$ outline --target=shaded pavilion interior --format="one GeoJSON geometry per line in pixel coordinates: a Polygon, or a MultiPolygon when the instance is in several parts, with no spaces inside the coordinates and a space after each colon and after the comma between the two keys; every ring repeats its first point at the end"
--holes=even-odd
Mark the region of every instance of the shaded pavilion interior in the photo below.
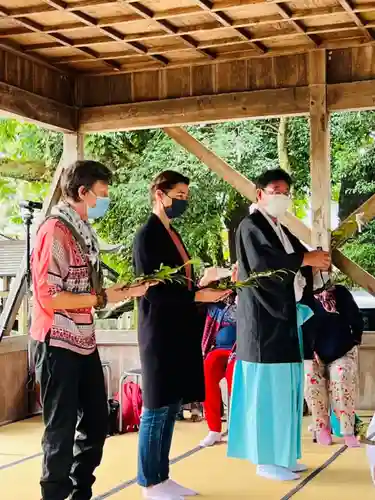
{"type": "MultiPolygon", "coordinates": [[[[83,134],[105,131],[160,128],[248,198],[254,199],[254,185],[182,128],[192,124],[283,116],[308,116],[310,120],[310,150],[312,221],[309,228],[289,213],[284,221],[296,236],[312,247],[332,248],[334,264],[370,293],[375,293],[375,279],[341,253],[339,248],[357,229],[354,212],[333,234],[330,230],[330,145],[329,116],[331,112],[375,109],[375,3],[365,0],[297,0],[293,1],[261,0],[0,0],[0,111],[64,133],[64,152],[43,207],[46,214],[60,197],[59,178],[64,167],[83,156],[83,134]]],[[[0,318],[0,371],[0,424],[20,420],[30,414],[30,395],[27,390],[27,336],[8,336],[26,292],[25,259],[10,288],[6,304],[0,318]]],[[[375,332],[366,334],[360,357],[360,409],[375,410],[375,332]]],[[[375,216],[375,197],[356,210],[366,222],[375,216]]],[[[329,499],[332,491],[328,480],[319,495],[329,499]]],[[[281,498],[283,494],[267,492],[267,486],[259,498],[281,498]]],[[[7,429],[19,429],[28,431],[25,423],[7,429]]],[[[119,376],[114,369],[114,388],[119,376]]],[[[117,343],[112,340],[113,357],[117,343]]],[[[6,433],[0,430],[0,441],[6,433]]],[[[130,345],[136,351],[136,341],[130,345]]]]}

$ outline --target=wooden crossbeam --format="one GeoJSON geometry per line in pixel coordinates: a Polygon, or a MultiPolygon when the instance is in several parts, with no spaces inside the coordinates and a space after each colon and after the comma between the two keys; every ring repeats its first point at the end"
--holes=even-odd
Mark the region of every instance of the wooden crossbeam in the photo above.
{"type": "MultiPolygon", "coordinates": [[[[210,59],[215,59],[215,54],[207,49],[199,49],[199,43],[195,40],[189,35],[183,35],[185,34],[178,35],[178,28],[173,25],[169,20],[161,20],[155,19],[155,14],[152,10],[145,6],[141,3],[137,1],[138,2],[132,2],[127,4],[128,7],[138,14],[144,19],[151,20],[159,26],[164,31],[170,35],[178,37],[182,42],[185,45],[190,49],[194,49],[199,53],[210,59]]],[[[121,0],[117,0],[121,3],[121,0]]]]}
{"type": "Polygon", "coordinates": [[[207,12],[225,28],[231,28],[240,38],[242,40],[249,43],[251,47],[255,49],[258,53],[263,54],[267,52],[267,48],[263,44],[259,42],[254,42],[252,39],[252,35],[243,28],[235,27],[233,21],[228,14],[222,11],[213,11],[213,2],[210,0],[194,0],[197,5],[207,12]]]}
{"type": "MultiPolygon", "coordinates": [[[[256,201],[256,191],[255,186],[250,180],[234,169],[222,159],[197,140],[182,128],[175,127],[163,129],[165,133],[188,151],[194,155],[204,163],[209,168],[215,172],[233,187],[241,194],[252,202],[256,201]]],[[[307,244],[311,246],[311,231],[301,220],[289,213],[281,220],[296,236],[307,244]]]]}
{"type": "MultiPolygon", "coordinates": [[[[64,144],[63,153],[58,166],[54,175],[49,193],[44,201],[42,213],[47,216],[55,204],[59,201],[61,194],[60,185],[60,181],[63,170],[72,163],[77,160],[83,158],[83,136],[80,134],[64,134],[64,144]]],[[[27,266],[26,261],[27,256],[25,255],[20,267],[19,271],[12,283],[9,292],[4,308],[0,316],[0,342],[3,335],[8,335],[12,329],[24,297],[27,292],[26,275],[27,266]]]]}
{"type": "MultiPolygon", "coordinates": [[[[232,24],[233,28],[249,27],[276,23],[287,24],[293,22],[299,23],[307,20],[326,17],[328,21],[331,16],[336,16],[345,12],[341,7],[331,7],[329,8],[320,8],[312,10],[297,10],[287,16],[271,15],[264,18],[257,19],[245,18],[241,20],[235,20],[232,24]]],[[[192,16],[202,14],[201,7],[184,7],[155,12],[153,17],[153,21],[160,21],[169,20],[187,15],[192,16]]],[[[142,20],[142,16],[135,14],[132,15],[126,14],[105,17],[98,19],[97,26],[113,26],[120,23],[123,24],[131,23],[142,20]]],[[[16,9],[8,9],[8,17],[14,19],[38,13],[43,13],[43,9],[47,9],[46,12],[53,12],[55,8],[51,7],[33,6],[32,8],[28,7],[16,9]]],[[[69,31],[82,29],[83,25],[80,21],[69,23],[51,25],[43,29],[44,33],[69,31]]],[[[193,25],[192,33],[213,29],[223,30],[228,28],[217,20],[216,22],[193,25]]],[[[0,31],[0,36],[29,34],[30,30],[19,28],[12,28],[0,31]]],[[[362,4],[353,10],[354,13],[369,12],[375,12],[375,3],[362,4]]],[[[78,9],[77,4],[68,3],[65,12],[71,12],[78,9]]],[[[213,4],[210,11],[214,13],[220,11],[220,4],[213,4]]],[[[239,7],[229,3],[225,11],[238,8],[239,7]]],[[[172,36],[170,33],[159,31],[160,37],[172,36]]],[[[305,33],[310,36],[311,28],[305,28],[301,25],[305,33]]],[[[150,36],[156,36],[156,33],[151,32],[150,36]]],[[[115,2],[120,0],[112,0],[115,2]]],[[[340,25],[336,26],[340,29],[340,25]]]]}
{"type": "Polygon", "coordinates": [[[369,222],[375,218],[375,193],[359,207],[346,218],[332,233],[332,248],[338,248],[341,246],[349,239],[358,232],[357,215],[360,216],[360,221],[364,224],[369,222]]]}
{"type": "MultiPolygon", "coordinates": [[[[16,23],[28,29],[33,32],[39,33],[43,33],[43,26],[36,22],[29,19],[25,17],[17,17],[12,20],[16,23]]],[[[45,35],[56,41],[60,46],[73,47],[73,42],[63,35],[58,33],[46,33],[45,35]]],[[[84,53],[88,56],[94,58],[96,57],[96,53],[92,49],[86,48],[75,48],[79,51],[84,53]]],[[[0,10],[0,16],[5,17],[5,18],[9,17],[9,10],[1,7],[0,10]]],[[[113,63],[113,64],[109,61],[102,61],[107,64],[112,68],[117,67],[117,63],[113,63]]]]}
{"type": "MultiPolygon", "coordinates": [[[[260,19],[250,18],[233,20],[229,15],[230,10],[260,3],[256,0],[242,0],[240,5],[231,1],[215,3],[210,0],[196,0],[197,6],[180,7],[158,12],[151,11],[146,4],[138,1],[114,0],[107,2],[97,0],[68,2],[61,0],[43,0],[46,6],[39,6],[0,9],[0,14],[18,24],[19,28],[12,28],[0,31],[0,38],[5,38],[4,43],[13,43],[8,37],[36,32],[52,38],[50,42],[12,47],[18,53],[26,53],[65,46],[75,49],[80,56],[69,56],[60,60],[52,60],[55,66],[76,62],[102,61],[108,68],[96,73],[105,73],[122,70],[121,59],[128,57],[133,52],[134,57],[152,59],[157,67],[169,64],[168,53],[174,50],[189,50],[193,49],[211,59],[215,58],[215,48],[246,42],[254,51],[254,55],[261,55],[268,51],[267,43],[274,40],[292,37],[299,33],[309,41],[310,45],[331,48],[339,47],[340,41],[348,46],[348,39],[338,39],[331,42],[320,42],[316,35],[327,33],[357,29],[368,39],[372,35],[370,29],[374,24],[371,20],[365,24],[360,20],[359,12],[372,12],[375,8],[372,4],[353,7],[345,0],[340,0],[342,7],[322,8],[308,10],[290,11],[285,2],[278,0],[263,2],[272,5],[278,13],[260,19]],[[45,27],[27,17],[35,13],[52,12],[56,9],[71,14],[78,22],[45,27]],[[84,8],[116,3],[122,4],[136,12],[132,15],[126,14],[97,19],[84,12],[84,8]],[[157,31],[137,34],[125,35],[114,26],[147,18],[162,29],[157,31]],[[345,12],[351,14],[352,22],[316,27],[305,27],[302,20],[323,17],[345,12]],[[171,20],[175,17],[190,15],[198,15],[204,11],[209,12],[213,22],[199,25],[177,28],[171,20]],[[247,30],[253,26],[273,24],[280,23],[293,26],[297,32],[281,30],[272,34],[255,37],[247,30]],[[194,33],[212,29],[217,30],[233,30],[233,38],[210,40],[199,43],[194,38],[194,33]],[[84,28],[86,26],[95,28],[104,34],[100,37],[93,37],[76,41],[69,38],[68,30],[84,28]],[[173,37],[181,41],[180,45],[161,47],[159,51],[149,50],[145,44],[149,39],[173,37]],[[93,46],[99,43],[107,43],[112,39],[127,47],[130,52],[109,52],[100,55],[93,46]]],[[[49,64],[46,56],[33,55],[45,64],[49,64]]],[[[358,36],[350,45],[362,43],[362,39],[358,36]]],[[[288,49],[283,49],[281,53],[287,53],[288,49]]],[[[272,53],[279,50],[271,48],[272,53]]]]}
{"type": "MultiPolygon", "coordinates": [[[[194,26],[179,28],[174,35],[161,31],[138,34],[124,35],[124,41],[134,43],[139,41],[144,42],[155,39],[161,39],[172,36],[177,37],[189,36],[200,31],[205,30],[220,29],[211,23],[202,27],[194,26]]],[[[238,45],[242,41],[237,37],[230,38],[220,38],[199,42],[196,48],[200,50],[213,49],[216,47],[224,47],[232,45],[238,45]]],[[[307,28],[305,33],[312,36],[332,32],[345,32],[353,26],[348,23],[340,25],[334,25],[322,27],[317,27],[307,28]]],[[[295,38],[296,34],[292,32],[283,32],[281,31],[272,35],[259,36],[251,38],[251,42],[264,44],[273,40],[295,38]]],[[[158,49],[153,48],[148,50],[147,55],[161,55],[176,51],[192,50],[184,44],[177,44],[177,43],[166,47],[161,45],[158,49]]],[[[76,40],[72,42],[74,47],[88,47],[92,45],[105,44],[109,42],[107,37],[102,36],[76,40]]],[[[97,61],[110,58],[115,59],[122,59],[131,56],[133,57],[139,57],[146,54],[139,52],[135,54],[123,52],[109,52],[96,57],[97,61]]],[[[24,46],[23,50],[27,52],[32,52],[44,49],[57,48],[62,45],[57,42],[41,42],[43,43],[32,44],[24,46]]],[[[243,26],[245,27],[249,25],[249,20],[238,21],[238,27],[243,26]]],[[[321,48],[331,47],[331,43],[322,41],[321,48]]],[[[55,63],[59,61],[63,64],[65,62],[69,62],[69,57],[58,59],[55,63]]],[[[259,51],[252,50],[248,52],[248,57],[251,55],[257,55],[259,51]]],[[[340,39],[332,42],[333,48],[339,45],[340,39]]],[[[5,31],[2,35],[0,31],[0,38],[8,36],[9,31],[5,31]]],[[[88,57],[82,58],[76,60],[89,61],[88,57]]],[[[344,37],[345,45],[348,40],[344,37]]],[[[241,50],[244,54],[246,57],[245,51],[241,50]]]]}
{"type": "Polygon", "coordinates": [[[359,285],[364,289],[368,291],[371,295],[375,296],[375,277],[370,274],[350,259],[337,249],[332,251],[332,259],[334,266],[338,268],[341,272],[347,276],[355,283],[359,285]]]}
{"type": "Polygon", "coordinates": [[[86,133],[120,130],[130,130],[165,127],[200,123],[226,121],[233,119],[242,119],[272,117],[283,115],[300,115],[307,114],[309,107],[309,95],[307,86],[294,88],[256,91],[222,94],[210,96],[192,97],[135,103],[81,108],[80,113],[80,131],[86,133]]]}
{"type": "MultiPolygon", "coordinates": [[[[91,27],[95,27],[111,39],[122,43],[126,46],[143,55],[147,55],[147,48],[140,43],[124,41],[125,37],[122,33],[115,29],[110,27],[98,26],[96,19],[79,10],[71,10],[70,13],[71,14],[78,19],[85,25],[91,27]]],[[[42,0],[46,3],[60,11],[65,11],[66,9],[67,3],[61,0],[42,0]]],[[[152,55],[150,58],[164,65],[168,64],[168,60],[164,56],[152,55]]],[[[104,60],[104,62],[115,70],[119,70],[120,66],[115,62],[111,60],[104,60]]],[[[96,57],[96,53],[90,49],[84,48],[79,48],[92,57],[96,57]]],[[[61,40],[61,35],[48,33],[51,36],[61,40]]],[[[63,40],[67,41],[68,40],[65,36],[63,40]]],[[[74,43],[69,40],[70,45],[74,43]]]]}
{"type": "Polygon", "coordinates": [[[78,114],[75,108],[24,90],[2,82],[0,82],[0,110],[22,118],[27,119],[45,127],[60,131],[76,131],[78,126],[78,114]]]}
{"type": "Polygon", "coordinates": [[[359,15],[353,11],[353,9],[349,1],[350,0],[338,0],[339,3],[343,8],[350,16],[353,20],[357,27],[361,30],[365,37],[367,41],[371,41],[370,42],[374,40],[373,34],[365,26],[362,21],[359,15]]]}
{"type": "Polygon", "coordinates": [[[275,7],[282,17],[283,19],[288,20],[291,26],[293,26],[298,33],[302,33],[307,39],[310,44],[315,48],[317,48],[319,44],[314,38],[313,36],[308,34],[306,28],[301,21],[293,19],[292,14],[289,10],[287,6],[281,3],[279,4],[275,4],[275,7]]]}

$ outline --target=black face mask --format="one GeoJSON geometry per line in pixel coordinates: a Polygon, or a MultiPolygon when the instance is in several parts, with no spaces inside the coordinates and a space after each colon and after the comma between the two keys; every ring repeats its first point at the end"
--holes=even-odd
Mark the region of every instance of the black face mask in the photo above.
{"type": "Polygon", "coordinates": [[[169,219],[173,219],[178,217],[182,215],[186,210],[188,206],[188,201],[183,199],[171,198],[170,198],[172,201],[172,205],[168,207],[164,207],[165,212],[167,216],[169,219]]]}

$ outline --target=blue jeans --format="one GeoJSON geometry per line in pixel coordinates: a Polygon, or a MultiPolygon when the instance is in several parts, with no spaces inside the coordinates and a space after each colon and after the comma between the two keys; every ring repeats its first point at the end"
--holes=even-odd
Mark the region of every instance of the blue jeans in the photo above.
{"type": "Polygon", "coordinates": [[[165,481],[169,478],[169,456],[176,417],[181,405],[177,403],[171,405],[155,409],[151,409],[143,408],[139,433],[138,462],[138,475],[137,480],[139,485],[143,487],[148,487],[159,484],[165,481]]]}

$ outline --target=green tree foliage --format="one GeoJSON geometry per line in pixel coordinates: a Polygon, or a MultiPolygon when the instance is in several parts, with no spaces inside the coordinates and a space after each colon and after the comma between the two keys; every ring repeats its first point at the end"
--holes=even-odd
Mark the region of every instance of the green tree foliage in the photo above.
{"type": "MultiPolygon", "coordinates": [[[[135,231],[146,219],[150,210],[149,185],[155,175],[166,168],[180,170],[191,178],[191,198],[189,212],[176,224],[192,254],[211,264],[223,264],[227,257],[225,231],[229,231],[229,245],[233,259],[233,235],[239,221],[247,212],[249,203],[192,155],[176,144],[160,130],[95,134],[86,137],[85,151],[86,157],[103,161],[112,169],[115,175],[111,190],[113,201],[109,213],[97,226],[100,235],[110,242],[122,242],[125,252],[120,256],[106,256],[107,263],[115,267],[125,278],[129,277],[131,265],[131,248],[135,231]]],[[[272,119],[190,127],[188,131],[248,178],[253,179],[266,169],[281,166],[291,173],[294,179],[294,212],[301,217],[306,215],[310,181],[309,164],[309,123],[305,117],[272,119]]],[[[62,151],[62,135],[41,129],[34,125],[6,119],[0,119],[0,136],[2,147],[0,151],[0,231],[7,230],[9,235],[20,231],[20,213],[18,204],[21,199],[43,200],[53,172],[57,165],[62,151]]],[[[331,142],[333,197],[339,201],[341,219],[346,216],[375,191],[374,163],[375,159],[375,144],[369,132],[375,131],[375,112],[333,114],[331,120],[331,142]]],[[[370,224],[362,234],[345,245],[344,252],[372,273],[375,256],[375,224],[370,224]]]]}
{"type": "Polygon", "coordinates": [[[0,155],[0,231],[11,236],[21,236],[23,232],[20,215],[19,202],[23,199],[38,201],[43,199],[47,192],[49,182],[60,157],[62,149],[62,134],[48,132],[32,124],[20,122],[14,119],[1,118],[0,123],[0,142],[1,146],[0,155]]]}
{"type": "MultiPolygon", "coordinates": [[[[108,215],[99,226],[100,233],[110,241],[124,243],[129,261],[135,229],[146,219],[151,207],[148,193],[151,180],[156,174],[165,169],[174,169],[182,172],[191,178],[191,195],[189,211],[176,225],[184,236],[184,240],[193,254],[209,264],[223,265],[224,260],[222,232],[226,225],[230,229],[234,214],[240,212],[241,218],[247,213],[249,202],[241,198],[236,191],[194,157],[159,130],[147,136],[147,142],[142,144],[141,150],[133,150],[130,160],[116,170],[116,182],[112,189],[113,205],[108,215]]],[[[278,120],[266,120],[193,127],[188,130],[200,141],[214,151],[231,165],[252,180],[264,170],[278,165],[278,151],[277,146],[278,120]]],[[[97,159],[105,160],[105,156],[97,155],[97,159]]],[[[305,187],[301,180],[299,188],[305,187]]]]}

